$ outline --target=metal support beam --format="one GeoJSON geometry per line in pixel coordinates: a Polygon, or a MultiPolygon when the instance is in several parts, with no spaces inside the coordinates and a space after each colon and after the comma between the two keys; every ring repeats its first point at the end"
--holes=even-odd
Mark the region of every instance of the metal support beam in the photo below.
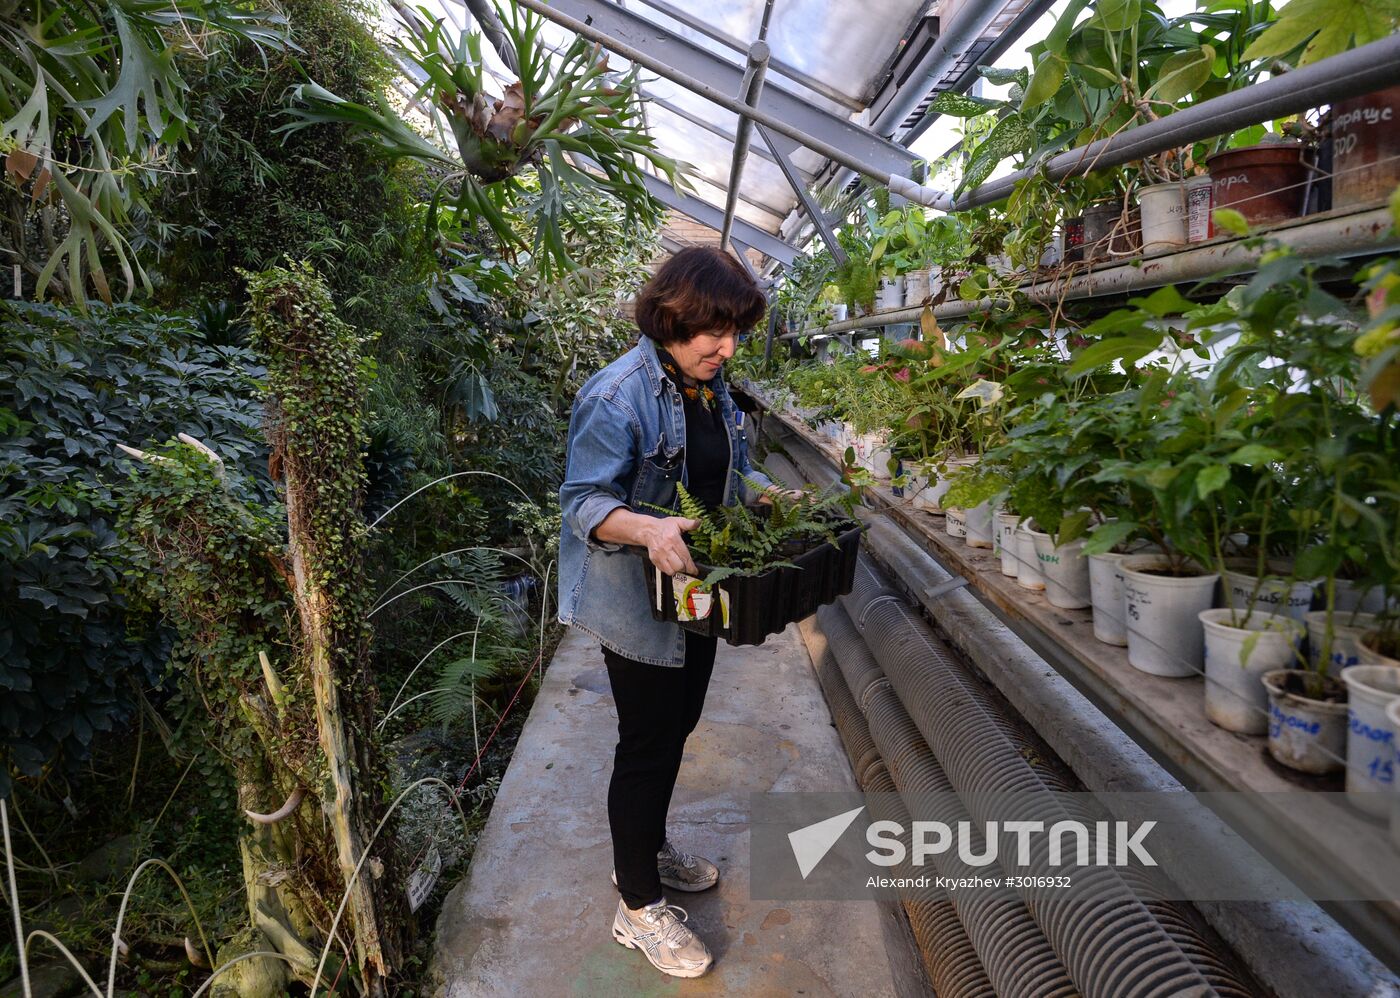
{"type": "Polygon", "coordinates": [[[757,284],[763,285],[769,283],[761,279],[748,259],[746,253],[750,248],[738,240],[731,240],[729,246],[744,269],[757,284]]]}
{"type": "MultiPolygon", "coordinates": [[[[892,135],[908,115],[940,80],[956,65],[958,60],[982,35],[1007,5],[1006,0],[969,0],[946,25],[941,23],[938,38],[911,72],[906,83],[897,90],[876,116],[870,128],[878,134],[892,135]]],[[[838,172],[827,189],[833,191],[843,190],[857,172],[846,168],[838,172]]],[[[948,204],[937,204],[932,207],[947,208],[948,204]]]]}
{"type": "MultiPolygon", "coordinates": [[[[957,93],[967,93],[980,78],[978,66],[994,65],[1010,47],[1048,12],[1057,0],[1033,0],[1014,17],[1012,22],[998,33],[995,39],[957,79],[952,85],[940,89],[957,93]]],[[[897,139],[903,144],[912,145],[940,116],[936,114],[925,114],[897,139]]]]}
{"type": "MultiPolygon", "coordinates": [[[[726,202],[720,242],[721,248],[726,248],[729,244],[734,216],[753,129],[753,120],[743,116],[739,121],[733,149],[730,172],[726,190],[726,202]]],[[[754,42],[748,50],[747,65],[739,93],[740,98],[747,107],[756,107],[761,99],[770,51],[766,42],[760,39],[754,42]]]]}
{"type": "Polygon", "coordinates": [[[1384,89],[1400,81],[1400,34],[1396,34],[1186,108],[1134,128],[1056,156],[1034,171],[1022,170],[983,185],[956,199],[957,210],[992,203],[1008,196],[1017,183],[1037,171],[1054,181],[1126,163],[1252,125],[1384,89]]]}
{"type": "MultiPolygon", "coordinates": [[[[700,17],[663,0],[640,0],[645,6],[739,53],[746,52],[747,44],[734,36],[715,28],[713,24],[700,17]]],[[[839,91],[827,83],[777,58],[770,60],[770,70],[805,87],[854,112],[864,111],[864,106],[857,98],[839,91]]]]}
{"type": "Polygon", "coordinates": [[[847,259],[823,211],[809,192],[802,178],[790,160],[777,149],[767,129],[758,125],[758,130],[768,147],[774,158],[817,230],[837,266],[844,265],[847,259]]]}
{"type": "MultiPolygon", "coordinates": [[[[642,175],[649,192],[665,205],[719,232],[723,220],[722,210],[700,199],[676,190],[663,179],[647,174],[642,175]]],[[[733,224],[733,237],[786,265],[791,265],[798,256],[798,251],[775,236],[737,217],[733,224]]]]}
{"type": "Polygon", "coordinates": [[[737,91],[744,73],[737,67],[694,44],[656,27],[635,13],[602,0],[513,0],[516,4],[601,45],[636,64],[686,88],[732,112],[766,127],[921,204],[933,205],[947,200],[946,195],[909,180],[907,175],[918,159],[908,150],[775,85],[766,88],[758,108],[750,108],[729,95],[737,91]]]}

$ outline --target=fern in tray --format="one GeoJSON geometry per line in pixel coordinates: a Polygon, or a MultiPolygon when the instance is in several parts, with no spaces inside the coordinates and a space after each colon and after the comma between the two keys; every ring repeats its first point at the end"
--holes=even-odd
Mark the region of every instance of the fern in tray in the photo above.
{"type": "MultiPolygon", "coordinates": [[[[712,568],[703,581],[706,589],[731,576],[757,575],[776,567],[792,567],[791,557],[820,539],[836,545],[836,527],[852,519],[849,493],[837,487],[818,492],[808,490],[795,497],[779,492],[767,493],[772,503],[758,506],[732,505],[709,510],[683,487],[677,486],[681,515],[699,522],[688,534],[688,544],[695,560],[712,568]]],[[[763,494],[764,486],[745,477],[745,483],[754,493],[763,494]]],[[[669,514],[673,511],[658,507],[652,507],[669,514]]]]}

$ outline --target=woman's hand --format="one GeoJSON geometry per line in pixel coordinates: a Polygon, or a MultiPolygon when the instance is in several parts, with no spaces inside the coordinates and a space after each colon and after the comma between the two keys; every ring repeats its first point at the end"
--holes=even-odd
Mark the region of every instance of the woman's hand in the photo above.
{"type": "Polygon", "coordinates": [[[683,571],[693,575],[699,575],[682,534],[699,526],[699,520],[676,516],[660,518],[633,512],[622,506],[611,511],[594,530],[594,535],[598,541],[645,547],[653,565],[670,575],[683,571]]]}
{"type": "Polygon", "coordinates": [[[694,576],[699,574],[682,534],[699,526],[699,521],[683,517],[674,516],[663,518],[647,518],[652,522],[643,532],[643,538],[651,563],[670,576],[684,571],[694,576]]]}

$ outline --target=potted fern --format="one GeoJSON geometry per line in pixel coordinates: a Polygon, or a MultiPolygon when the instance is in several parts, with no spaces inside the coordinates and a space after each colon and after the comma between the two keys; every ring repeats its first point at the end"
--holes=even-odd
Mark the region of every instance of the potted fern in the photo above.
{"type": "MultiPolygon", "coordinates": [[[[688,545],[700,575],[667,575],[644,558],[654,619],[678,622],[685,630],[726,639],[730,644],[761,644],[769,634],[774,634],[852,589],[861,526],[852,517],[853,496],[844,489],[767,494],[765,503],[752,506],[738,504],[709,510],[682,486],[677,486],[681,515],[699,522],[689,534],[688,545]]],[[[764,491],[757,483],[745,481],[755,495],[764,491]]]]}

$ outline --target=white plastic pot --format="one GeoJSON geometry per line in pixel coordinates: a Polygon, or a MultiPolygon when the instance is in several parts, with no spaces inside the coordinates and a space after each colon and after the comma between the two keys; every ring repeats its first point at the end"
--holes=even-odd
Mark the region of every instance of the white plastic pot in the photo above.
{"type": "Polygon", "coordinates": [[[1359,664],[1364,665],[1390,666],[1400,668],[1400,659],[1390,657],[1376,650],[1375,646],[1377,635],[1375,629],[1369,629],[1356,639],[1355,645],[1359,659],[1359,664]]]}
{"type": "Polygon", "coordinates": [[[1015,554],[1017,565],[1017,584],[1024,588],[1037,591],[1046,589],[1046,582],[1040,570],[1035,548],[1035,540],[1026,523],[1021,523],[1015,531],[1015,554]]]}
{"type": "Polygon", "coordinates": [[[1125,555],[1113,552],[1088,556],[1093,632],[1096,639],[1107,644],[1118,646],[1127,646],[1127,636],[1122,567],[1121,562],[1125,555]]]}
{"type": "Polygon", "coordinates": [[[1305,631],[1303,625],[1291,617],[1257,610],[1247,614],[1230,608],[1204,610],[1197,615],[1204,628],[1205,712],[1210,721],[1227,730],[1245,734],[1265,734],[1268,730],[1268,693],[1262,682],[1264,674],[1297,665],[1296,651],[1305,631]]]}
{"type": "Polygon", "coordinates": [[[1016,531],[1019,515],[1009,512],[999,511],[993,516],[997,534],[996,550],[1000,557],[1000,570],[1003,575],[1013,578],[1018,576],[1016,545],[1016,531]]]}
{"type": "MultiPolygon", "coordinates": [[[[1396,793],[1396,788],[1392,787],[1390,798],[1391,804],[1389,824],[1390,836],[1393,847],[1400,851],[1400,793],[1396,793]]],[[[1400,732],[1400,697],[1388,704],[1386,709],[1388,722],[1392,731],[1400,732]]]]}
{"type": "Polygon", "coordinates": [[[1350,803],[1370,814],[1383,817],[1389,813],[1393,776],[1395,732],[1386,710],[1400,695],[1400,667],[1362,664],[1345,668],[1341,676],[1348,688],[1348,715],[1346,757],[1346,790],[1350,803]]]}
{"type": "Polygon", "coordinates": [[[928,467],[929,485],[914,497],[914,508],[935,512],[942,510],[941,499],[951,486],[951,476],[957,469],[974,463],[972,459],[964,458],[955,458],[945,462],[945,473],[939,475],[935,464],[928,467]]]}
{"type": "Polygon", "coordinates": [[[1193,676],[1202,670],[1204,649],[1203,631],[1198,618],[1199,612],[1211,608],[1218,575],[1214,573],[1179,576],[1159,574],[1172,568],[1172,561],[1165,554],[1131,555],[1121,563],[1124,585],[1128,656],[1130,664],[1142,671],[1159,676],[1181,678],[1193,676]]]}
{"type": "Polygon", "coordinates": [[[989,549],[994,546],[993,535],[993,517],[990,499],[971,509],[966,511],[966,542],[969,547],[989,549]]]}
{"type": "Polygon", "coordinates": [[[1047,268],[1058,266],[1063,261],[1064,245],[1064,233],[1062,229],[1057,229],[1043,251],[1038,262],[1040,267],[1047,268]]]}
{"type": "Polygon", "coordinates": [[[904,305],[904,294],[905,280],[903,276],[890,278],[882,278],[880,285],[877,303],[877,310],[899,309],[904,305]]]}
{"type": "Polygon", "coordinates": [[[1386,601],[1384,592],[1379,586],[1363,590],[1349,580],[1337,579],[1335,588],[1334,605],[1337,610],[1350,611],[1360,611],[1368,613],[1377,614],[1384,610],[1386,601]]]}
{"type": "Polygon", "coordinates": [[[848,304],[844,302],[831,305],[832,311],[831,322],[841,322],[846,320],[848,316],[848,304]]]}
{"type": "Polygon", "coordinates": [[[1206,242],[1213,234],[1212,210],[1213,180],[1209,175],[1200,175],[1189,178],[1184,185],[1187,213],[1187,238],[1190,243],[1206,242]]]}
{"type": "Polygon", "coordinates": [[[1138,195],[1142,230],[1143,252],[1155,252],[1179,247],[1187,243],[1187,211],[1185,189],[1182,183],[1172,182],[1142,188],[1138,195]]]}
{"type": "Polygon", "coordinates": [[[904,298],[904,306],[909,307],[919,305],[930,294],[930,272],[928,268],[911,270],[905,275],[904,298]]]}
{"type": "Polygon", "coordinates": [[[1081,538],[1067,544],[1056,546],[1051,534],[1027,528],[1032,537],[1040,571],[1045,580],[1047,601],[1053,606],[1061,608],[1082,608],[1092,604],[1088,561],[1082,550],[1088,538],[1081,538]]]}
{"type": "MultiPolygon", "coordinates": [[[[1374,626],[1375,615],[1363,613],[1350,614],[1334,611],[1332,615],[1332,642],[1327,673],[1338,678],[1343,668],[1362,663],[1357,643],[1361,636],[1374,626]]],[[[1320,610],[1307,613],[1304,618],[1308,633],[1310,664],[1315,672],[1319,669],[1326,641],[1328,611],[1320,610]]]]}
{"type": "Polygon", "coordinates": [[[966,538],[968,534],[967,523],[967,516],[965,511],[956,509],[947,509],[945,520],[945,531],[950,537],[959,538],[966,538]]]}
{"type": "Polygon", "coordinates": [[[1312,699],[1286,688],[1290,677],[1305,679],[1310,674],[1300,670],[1276,670],[1264,674],[1262,681],[1269,700],[1269,720],[1268,743],[1270,754],[1279,763],[1297,771],[1321,775],[1339,771],[1343,768],[1346,748],[1347,714],[1346,703],[1312,699]]]}
{"type": "Polygon", "coordinates": [[[878,479],[887,480],[891,477],[890,464],[892,458],[887,435],[882,433],[870,433],[859,436],[855,445],[857,460],[878,479]]]}
{"type": "Polygon", "coordinates": [[[1279,613],[1302,621],[1311,608],[1318,584],[1316,580],[1295,581],[1288,578],[1291,568],[1286,562],[1270,561],[1267,566],[1270,574],[1261,578],[1253,574],[1258,565],[1254,559],[1228,559],[1222,577],[1223,605],[1241,611],[1256,609],[1271,613],[1279,613]]]}

